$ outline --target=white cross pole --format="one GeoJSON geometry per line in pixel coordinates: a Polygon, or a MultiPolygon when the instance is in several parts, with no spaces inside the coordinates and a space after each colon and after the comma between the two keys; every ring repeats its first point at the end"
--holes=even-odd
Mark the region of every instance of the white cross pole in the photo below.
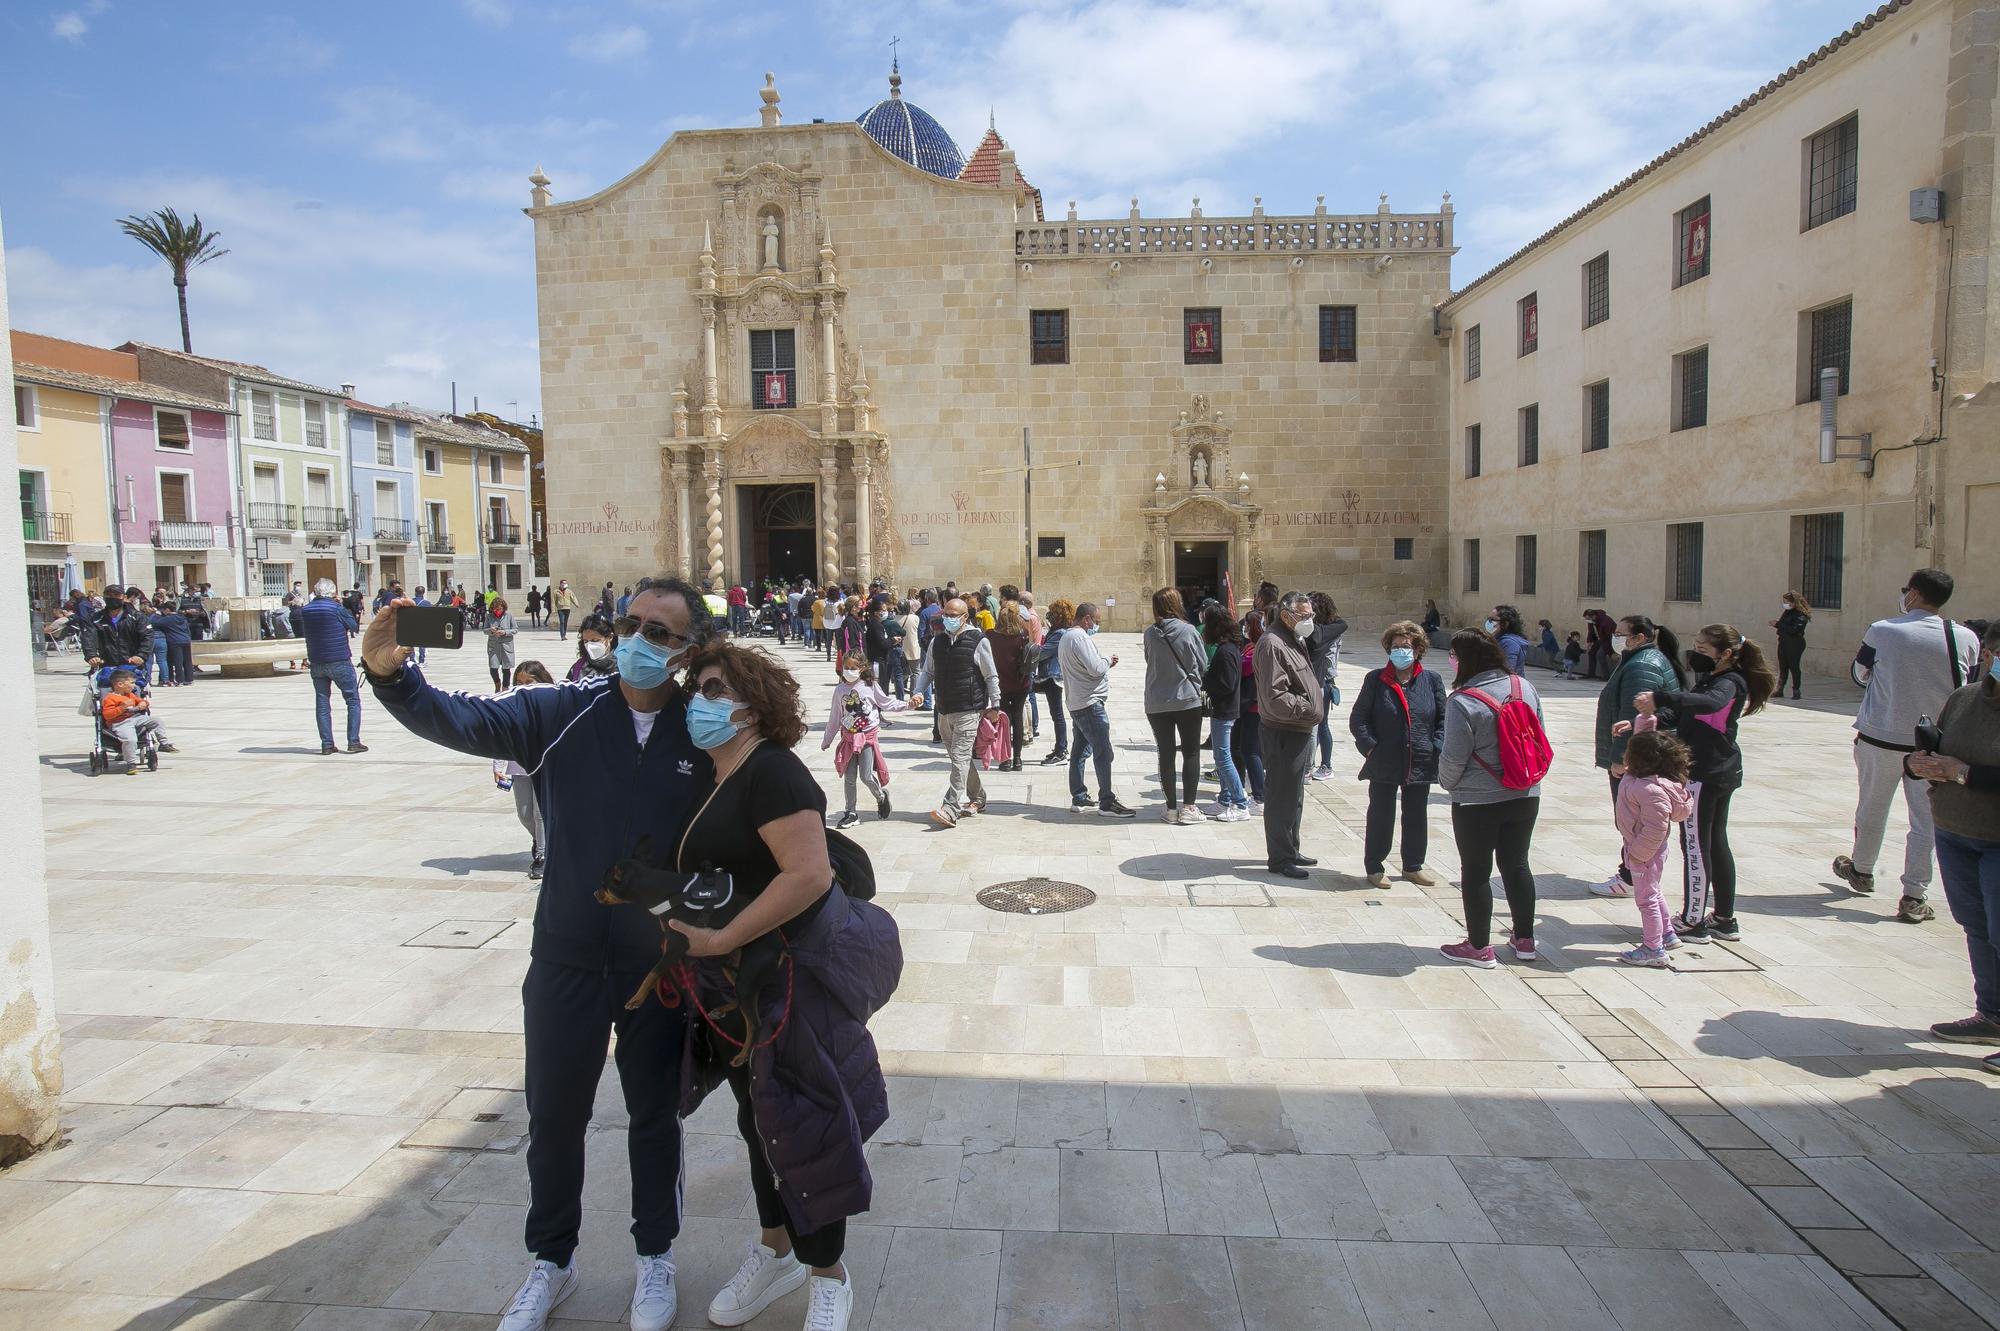
{"type": "Polygon", "coordinates": [[[1032,475],[1036,470],[1052,471],[1079,467],[1083,465],[1081,460],[1059,463],[1034,464],[1032,457],[1031,436],[1029,427],[1022,427],[1023,462],[1019,468],[1007,467],[982,470],[979,475],[1000,475],[1020,471],[1023,479],[1024,563],[1024,589],[1032,591],[1035,556],[1034,547],[1035,537],[1032,516],[1032,475]]]}

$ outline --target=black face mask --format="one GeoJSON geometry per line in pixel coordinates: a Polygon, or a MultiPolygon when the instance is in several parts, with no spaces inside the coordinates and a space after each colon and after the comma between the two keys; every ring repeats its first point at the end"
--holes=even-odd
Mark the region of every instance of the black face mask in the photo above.
{"type": "Polygon", "coordinates": [[[1687,661],[1691,669],[1698,674],[1709,674],[1715,671],[1717,664],[1716,659],[1704,652],[1691,648],[1687,653],[1687,661]]]}

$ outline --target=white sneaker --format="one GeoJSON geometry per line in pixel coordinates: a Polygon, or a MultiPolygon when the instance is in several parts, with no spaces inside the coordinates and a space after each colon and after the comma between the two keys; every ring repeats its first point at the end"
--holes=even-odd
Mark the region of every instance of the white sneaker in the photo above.
{"type": "Polygon", "coordinates": [[[1166,823],[1178,825],[1181,821],[1178,806],[1172,805],[1165,805],[1162,810],[1162,818],[1166,823]]]}
{"type": "Polygon", "coordinates": [[[1334,774],[1331,768],[1327,766],[1320,766],[1313,770],[1309,778],[1314,781],[1327,781],[1333,779],[1334,774]]]}
{"type": "Polygon", "coordinates": [[[670,1252],[651,1256],[641,1255],[635,1258],[635,1286],[630,1315],[631,1331],[668,1331],[677,1313],[677,1293],[674,1282],[675,1268],[670,1252]]]}
{"type": "Polygon", "coordinates": [[[1249,809],[1241,805],[1232,806],[1224,820],[1230,822],[1240,822],[1249,821],[1252,815],[1249,809]]]}
{"type": "Polygon", "coordinates": [[[844,1274],[840,1280],[815,1276],[811,1279],[807,1314],[803,1331],[847,1331],[853,1302],[852,1286],[844,1274]]]}
{"type": "Polygon", "coordinates": [[[506,1309],[497,1331],[543,1331],[554,1308],[575,1291],[578,1283],[578,1274],[573,1256],[568,1267],[559,1268],[549,1261],[535,1260],[529,1274],[506,1309]]]}
{"type": "Polygon", "coordinates": [[[1588,890],[1595,896],[1609,898],[1621,898],[1630,896],[1631,887],[1615,872],[1602,882],[1590,885],[1588,890]]]}
{"type": "Polygon", "coordinates": [[[1206,817],[1198,807],[1192,804],[1188,804],[1181,807],[1178,820],[1179,824],[1186,826],[1201,824],[1206,821],[1206,817]]]}
{"type": "Polygon", "coordinates": [[[780,1257],[762,1243],[757,1243],[728,1284],[716,1294],[708,1309],[708,1319],[714,1325],[728,1327],[738,1326],[753,1320],[774,1302],[796,1289],[807,1280],[811,1270],[790,1253],[780,1257]]]}

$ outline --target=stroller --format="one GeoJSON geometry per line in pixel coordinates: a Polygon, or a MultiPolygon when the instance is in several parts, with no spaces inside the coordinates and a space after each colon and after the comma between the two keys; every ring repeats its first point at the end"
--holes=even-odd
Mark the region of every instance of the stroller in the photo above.
{"type": "Polygon", "coordinates": [[[775,635],[777,631],[777,611],[775,605],[767,601],[757,611],[753,627],[753,636],[762,637],[775,635]]]}
{"type": "MultiPolygon", "coordinates": [[[[129,669],[134,673],[140,697],[150,697],[150,689],[145,680],[137,678],[138,667],[106,666],[85,677],[84,695],[78,709],[79,713],[89,715],[93,721],[93,744],[89,757],[89,771],[92,776],[104,774],[123,758],[120,741],[103,718],[101,700],[110,690],[110,675],[117,669],[129,669]]],[[[157,730],[148,729],[141,732],[136,743],[138,762],[150,771],[158,771],[161,741],[157,730]]]]}

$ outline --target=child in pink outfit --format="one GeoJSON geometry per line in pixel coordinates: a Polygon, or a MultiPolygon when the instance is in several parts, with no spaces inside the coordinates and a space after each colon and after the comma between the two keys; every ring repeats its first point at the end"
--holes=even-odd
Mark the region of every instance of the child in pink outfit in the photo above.
{"type": "Polygon", "coordinates": [[[879,719],[882,713],[908,709],[908,702],[887,696],[878,686],[872,667],[861,653],[848,653],[840,659],[840,682],[835,686],[821,749],[838,745],[834,757],[836,772],[844,777],[845,809],[835,827],[843,829],[857,825],[857,778],[866,783],[877,800],[878,818],[886,819],[892,809],[886,789],[890,775],[879,745],[879,719]]]}
{"type": "Polygon", "coordinates": [[[1635,732],[1627,748],[1615,808],[1615,820],[1623,838],[1625,862],[1632,875],[1633,895],[1641,916],[1644,943],[1617,956],[1620,963],[1664,969],[1668,950],[1679,946],[1661,885],[1667,848],[1674,825],[1688,819],[1694,803],[1684,783],[1689,771],[1689,751],[1675,737],[1655,730],[1655,717],[1641,714],[1636,723],[1619,722],[1613,733],[1635,732]]]}

